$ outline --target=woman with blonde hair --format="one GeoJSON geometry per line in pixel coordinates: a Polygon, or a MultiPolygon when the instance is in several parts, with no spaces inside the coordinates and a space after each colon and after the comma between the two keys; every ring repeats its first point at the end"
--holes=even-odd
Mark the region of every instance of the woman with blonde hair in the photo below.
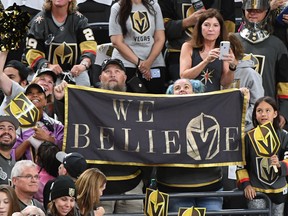
{"type": "Polygon", "coordinates": [[[98,207],[95,205],[99,205],[100,200],[100,196],[102,196],[104,189],[105,189],[107,180],[106,177],[99,169],[95,168],[90,168],[83,172],[76,181],[76,187],[78,195],[77,196],[77,202],[81,215],[86,216],[100,216],[104,215],[105,211],[103,207],[98,207]]]}
{"type": "Polygon", "coordinates": [[[18,203],[18,199],[16,194],[14,190],[11,186],[5,185],[0,185],[0,208],[1,216],[11,216],[14,212],[18,212],[20,211],[20,207],[18,203]]]}

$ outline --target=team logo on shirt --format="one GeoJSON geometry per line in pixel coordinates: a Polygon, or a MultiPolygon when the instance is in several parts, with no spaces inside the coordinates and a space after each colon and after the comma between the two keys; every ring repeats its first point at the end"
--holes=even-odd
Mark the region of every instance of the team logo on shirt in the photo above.
{"type": "Polygon", "coordinates": [[[51,51],[49,52],[50,54],[48,61],[52,63],[53,64],[59,64],[64,70],[68,68],[70,69],[69,65],[74,65],[77,63],[76,58],[77,55],[78,57],[77,48],[77,44],[73,43],[69,43],[63,42],[65,43],[52,43],[50,47],[51,51]]]}
{"type": "Polygon", "coordinates": [[[251,53],[249,54],[245,54],[245,57],[244,55],[243,60],[252,60],[254,63],[254,70],[260,74],[262,76],[264,68],[265,58],[265,56],[261,55],[256,55],[251,53]]]}
{"type": "Polygon", "coordinates": [[[130,14],[130,18],[132,23],[132,28],[140,34],[144,34],[150,28],[150,24],[148,16],[148,13],[146,11],[142,12],[141,11],[137,11],[130,14]]]}
{"type": "Polygon", "coordinates": [[[220,150],[220,126],[215,117],[211,116],[201,113],[200,115],[192,119],[188,124],[186,128],[187,151],[188,155],[195,160],[210,160],[214,158],[218,154],[220,150]],[[196,140],[200,140],[204,143],[197,143],[196,140]],[[202,149],[199,149],[199,146],[202,146],[202,149]]]}

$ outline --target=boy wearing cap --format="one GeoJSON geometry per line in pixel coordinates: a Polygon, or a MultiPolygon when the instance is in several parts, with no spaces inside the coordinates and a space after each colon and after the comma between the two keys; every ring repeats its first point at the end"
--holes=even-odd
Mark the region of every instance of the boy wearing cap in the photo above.
{"type": "Polygon", "coordinates": [[[36,122],[36,127],[31,128],[20,128],[16,143],[13,147],[15,150],[15,159],[19,160],[22,158],[32,160],[34,161],[35,152],[40,144],[44,141],[48,141],[55,144],[61,149],[63,140],[64,131],[64,127],[62,123],[50,117],[45,113],[44,109],[47,103],[47,99],[46,97],[45,90],[39,85],[35,83],[31,83],[25,90],[25,94],[30,101],[36,106],[39,111],[39,119],[37,123],[36,122]]]}
{"type": "Polygon", "coordinates": [[[11,150],[13,146],[16,141],[16,131],[19,126],[19,123],[17,119],[12,116],[6,115],[1,115],[0,118],[0,167],[1,171],[0,180],[0,184],[9,184],[10,186],[11,181],[10,177],[11,175],[11,171],[15,163],[15,161],[11,156],[11,150]]]}

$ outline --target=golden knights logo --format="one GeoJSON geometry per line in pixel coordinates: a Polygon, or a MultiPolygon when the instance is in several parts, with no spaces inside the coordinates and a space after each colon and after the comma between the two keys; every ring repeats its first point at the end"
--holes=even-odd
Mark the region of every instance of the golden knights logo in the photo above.
{"type": "Polygon", "coordinates": [[[161,192],[157,191],[159,190],[155,190],[148,188],[146,189],[145,206],[144,211],[146,216],[166,216],[168,215],[168,211],[169,195],[165,193],[161,192]]]}
{"type": "Polygon", "coordinates": [[[208,160],[212,159],[219,153],[220,147],[220,126],[215,117],[211,116],[201,113],[200,115],[191,120],[188,124],[186,128],[187,151],[188,155],[195,160],[208,160]],[[198,150],[198,146],[203,146],[208,148],[206,149],[198,150]],[[201,143],[197,143],[196,140],[203,140],[201,141],[206,144],[204,145],[201,143]]]}
{"type": "Polygon", "coordinates": [[[260,74],[262,76],[264,68],[265,60],[265,56],[261,55],[255,55],[251,53],[249,54],[245,54],[245,56],[241,59],[244,60],[252,60],[254,63],[254,70],[260,74]]]}
{"type": "Polygon", "coordinates": [[[205,216],[206,214],[206,208],[202,208],[192,207],[190,208],[179,208],[178,216],[205,216]]]}
{"type": "Polygon", "coordinates": [[[19,122],[21,127],[30,127],[35,126],[36,123],[39,119],[39,111],[31,101],[27,98],[23,92],[22,92],[9,103],[4,109],[6,113],[10,115],[15,117],[19,122]]]}
{"type": "MultiPolygon", "coordinates": [[[[187,18],[188,17],[195,12],[194,8],[192,7],[191,3],[183,3],[182,6],[182,15],[183,19],[187,18]]],[[[186,29],[185,32],[189,37],[191,37],[193,30],[193,29],[194,28],[190,27],[186,29]]]]}
{"type": "Polygon", "coordinates": [[[63,69],[67,69],[76,64],[77,63],[77,59],[75,58],[79,55],[78,54],[77,44],[73,43],[69,43],[63,42],[65,43],[52,43],[50,46],[50,50],[48,60],[50,62],[53,64],[59,64],[63,69]]]}
{"type": "Polygon", "coordinates": [[[133,30],[134,30],[140,34],[144,34],[150,27],[149,17],[148,16],[148,12],[144,11],[145,12],[137,11],[135,12],[130,14],[130,17],[132,25],[133,30]]]}
{"type": "Polygon", "coordinates": [[[275,172],[273,168],[270,164],[269,157],[277,153],[280,147],[280,142],[271,122],[267,122],[266,124],[257,126],[255,129],[249,132],[248,133],[249,138],[255,151],[256,155],[260,156],[256,158],[257,170],[257,174],[259,179],[266,184],[271,185],[277,180],[278,176],[275,172]]]}

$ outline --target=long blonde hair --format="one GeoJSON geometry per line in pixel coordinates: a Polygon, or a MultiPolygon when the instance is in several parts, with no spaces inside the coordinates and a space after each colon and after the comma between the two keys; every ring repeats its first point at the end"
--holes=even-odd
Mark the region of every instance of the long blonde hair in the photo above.
{"type": "Polygon", "coordinates": [[[86,216],[92,210],[95,205],[99,203],[100,199],[100,194],[99,196],[98,192],[102,186],[103,187],[104,185],[107,181],[106,177],[99,169],[95,168],[89,168],[80,175],[75,184],[78,196],[77,194],[77,203],[79,207],[80,211],[83,216],[86,216]]]}
{"type": "MultiPolygon", "coordinates": [[[[77,0],[71,0],[69,3],[68,9],[68,13],[70,14],[76,12],[78,8],[77,4],[77,0]]],[[[52,9],[52,0],[45,0],[45,1],[42,8],[45,11],[51,11],[52,9]]]]}

